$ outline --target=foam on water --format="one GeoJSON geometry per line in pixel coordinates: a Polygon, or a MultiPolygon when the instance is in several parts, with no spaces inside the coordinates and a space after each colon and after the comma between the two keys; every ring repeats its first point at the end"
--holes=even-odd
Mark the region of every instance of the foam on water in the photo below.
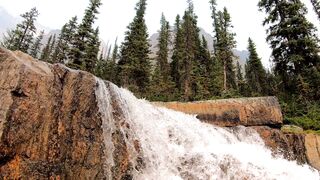
{"type": "MultiPolygon", "coordinates": [[[[140,170],[136,170],[131,173],[134,179],[166,180],[171,179],[255,179],[259,180],[264,179],[282,179],[299,180],[303,179],[314,180],[319,180],[319,172],[306,165],[301,166],[293,161],[289,161],[279,157],[273,157],[271,152],[264,144],[262,140],[254,130],[243,127],[238,127],[233,130],[228,130],[210,125],[201,122],[193,116],[163,108],[153,106],[146,100],[137,99],[132,93],[125,89],[119,88],[111,83],[108,89],[101,80],[96,80],[99,86],[96,93],[98,100],[100,111],[104,112],[105,121],[103,126],[105,129],[105,143],[112,149],[113,145],[110,142],[110,131],[112,131],[112,125],[106,125],[110,123],[112,108],[110,104],[110,94],[112,93],[118,101],[127,121],[130,125],[133,135],[140,143],[145,167],[140,170]]],[[[108,165],[106,167],[112,166],[113,160],[107,160],[108,165]]]]}

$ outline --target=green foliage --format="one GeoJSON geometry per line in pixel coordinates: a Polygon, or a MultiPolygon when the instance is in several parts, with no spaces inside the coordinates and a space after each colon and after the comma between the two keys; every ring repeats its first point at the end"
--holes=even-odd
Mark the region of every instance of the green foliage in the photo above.
{"type": "Polygon", "coordinates": [[[51,35],[48,40],[47,43],[43,49],[40,57],[40,60],[48,62],[50,62],[50,56],[52,52],[52,50],[51,52],[52,48],[53,36],[51,35]]]}
{"type": "Polygon", "coordinates": [[[94,30],[92,26],[93,26],[94,22],[97,18],[96,16],[99,12],[98,13],[98,8],[102,5],[101,0],[90,0],[90,5],[85,11],[84,17],[78,27],[76,32],[74,36],[74,40],[72,43],[72,47],[70,57],[73,61],[68,63],[68,65],[74,68],[79,69],[85,70],[93,73],[96,64],[98,59],[97,58],[96,49],[99,49],[100,43],[98,36],[98,29],[94,30]]]}
{"type": "Polygon", "coordinates": [[[94,72],[98,58],[99,49],[100,45],[99,34],[99,28],[95,28],[97,29],[91,34],[90,33],[90,38],[89,38],[84,52],[83,59],[85,63],[86,64],[85,69],[90,72],[94,72]]]}
{"type": "Polygon", "coordinates": [[[240,64],[241,63],[237,62],[237,85],[239,94],[244,95],[242,96],[247,96],[248,90],[247,85],[243,77],[242,69],[240,64]]]}
{"type": "Polygon", "coordinates": [[[35,58],[38,59],[39,59],[40,50],[42,45],[41,41],[42,41],[44,33],[44,31],[41,31],[39,35],[36,39],[32,45],[31,49],[30,50],[30,55],[35,58]]]}
{"type": "MultiPolygon", "coordinates": [[[[274,68],[275,74],[280,79],[279,88],[283,93],[283,94],[292,95],[300,94],[301,83],[301,79],[307,83],[311,92],[315,93],[320,87],[317,81],[314,81],[313,77],[318,75],[320,69],[319,44],[318,46],[319,41],[316,35],[316,29],[313,24],[308,21],[305,16],[307,14],[307,10],[303,3],[299,0],[293,1],[282,1],[280,2],[276,0],[259,0],[259,6],[260,10],[265,12],[267,16],[262,24],[270,26],[267,32],[268,35],[267,40],[270,44],[272,49],[272,59],[275,66],[274,68]]],[[[319,96],[309,97],[309,100],[315,99],[319,99],[319,96]]]]}
{"type": "Polygon", "coordinates": [[[320,106],[319,102],[307,102],[303,103],[296,98],[289,101],[288,100],[284,101],[282,99],[281,103],[281,107],[283,112],[284,117],[284,121],[285,123],[294,124],[299,126],[303,128],[303,129],[320,130],[320,106]]]}
{"type": "Polygon", "coordinates": [[[223,66],[223,85],[224,91],[228,91],[230,89],[236,89],[236,79],[233,62],[234,58],[234,53],[233,55],[232,49],[236,47],[236,42],[234,39],[235,35],[236,34],[231,32],[231,28],[233,27],[231,23],[231,18],[226,8],[225,7],[223,11],[219,11],[215,17],[215,55],[218,61],[220,61],[223,66]]]}
{"type": "Polygon", "coordinates": [[[19,50],[23,52],[28,53],[33,42],[34,35],[36,32],[35,21],[39,14],[36,8],[32,8],[30,11],[23,14],[20,16],[24,19],[21,23],[17,24],[15,29],[7,32],[7,35],[4,36],[4,40],[0,45],[8,49],[13,50],[19,50]]]}
{"type": "Polygon", "coordinates": [[[139,0],[136,6],[136,15],[133,20],[128,27],[128,31],[126,33],[125,39],[121,46],[120,55],[120,59],[118,63],[118,71],[119,83],[120,85],[128,88],[139,96],[143,96],[147,95],[148,90],[150,82],[150,73],[151,67],[148,56],[149,52],[148,35],[144,17],[146,8],[146,0],[139,0]]]}
{"type": "Polygon", "coordinates": [[[311,0],[311,4],[313,5],[314,10],[317,15],[319,20],[320,20],[320,2],[317,0],[311,0]]]}
{"type": "Polygon", "coordinates": [[[176,34],[174,42],[174,46],[173,50],[172,61],[170,65],[171,67],[171,75],[172,79],[175,84],[176,90],[177,88],[179,92],[182,91],[181,75],[182,67],[182,60],[185,55],[184,41],[183,36],[183,30],[181,27],[181,23],[180,16],[178,15],[176,16],[175,27],[175,34],[176,34]]]}
{"type": "Polygon", "coordinates": [[[170,29],[169,22],[167,22],[163,13],[161,19],[160,23],[161,23],[160,35],[158,39],[158,47],[159,49],[157,53],[157,57],[156,59],[157,61],[155,70],[152,76],[152,80],[150,86],[149,92],[149,96],[150,100],[159,101],[169,101],[174,99],[175,91],[175,85],[170,75],[170,68],[168,60],[169,47],[168,49],[170,38],[170,29]]]}
{"type": "Polygon", "coordinates": [[[61,32],[59,35],[58,40],[53,53],[52,58],[53,62],[64,63],[66,63],[73,60],[70,59],[71,53],[71,49],[73,44],[75,40],[75,35],[77,27],[77,18],[76,16],[72,18],[71,19],[71,20],[62,27],[61,32]]]}
{"type": "Polygon", "coordinates": [[[249,58],[248,58],[246,66],[246,80],[248,84],[249,91],[251,92],[251,96],[259,96],[266,95],[267,91],[266,72],[256,51],[256,47],[253,41],[249,38],[248,43],[249,58]]]}

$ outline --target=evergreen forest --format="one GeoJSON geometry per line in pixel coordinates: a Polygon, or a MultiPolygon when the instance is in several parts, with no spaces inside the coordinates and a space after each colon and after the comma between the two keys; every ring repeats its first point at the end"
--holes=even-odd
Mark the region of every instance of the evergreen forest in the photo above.
{"type": "MultiPolygon", "coordinates": [[[[272,50],[271,58],[272,62],[271,69],[264,68],[258,53],[254,39],[248,37],[247,48],[249,55],[243,69],[232,51],[236,48],[236,32],[234,32],[232,18],[227,8],[219,9],[215,0],[209,0],[208,5],[211,9],[211,22],[213,29],[213,51],[209,50],[208,43],[204,36],[200,36],[194,5],[191,0],[187,0],[185,12],[177,15],[174,24],[170,24],[164,13],[159,20],[160,25],[156,56],[155,58],[150,58],[150,49],[148,29],[145,20],[147,0],[137,0],[135,8],[135,15],[127,28],[123,42],[116,41],[112,44],[102,47],[99,28],[95,23],[99,12],[99,8],[102,4],[101,0],[90,0],[82,19],[73,16],[62,26],[59,34],[50,36],[47,41],[43,44],[44,31],[37,29],[35,24],[39,15],[38,11],[35,7],[21,15],[22,21],[3,35],[1,46],[11,50],[18,50],[24,52],[37,59],[51,63],[61,63],[71,68],[90,72],[101,78],[112,82],[119,86],[127,88],[138,97],[153,101],[195,101],[228,98],[270,96],[277,96],[281,104],[286,123],[297,125],[309,130],[320,131],[320,43],[316,27],[305,17],[308,11],[304,3],[300,0],[258,0],[257,7],[265,17],[262,23],[266,29],[266,40],[272,50]]],[[[310,0],[314,8],[312,9],[318,16],[320,22],[320,0],[310,0]]]]}

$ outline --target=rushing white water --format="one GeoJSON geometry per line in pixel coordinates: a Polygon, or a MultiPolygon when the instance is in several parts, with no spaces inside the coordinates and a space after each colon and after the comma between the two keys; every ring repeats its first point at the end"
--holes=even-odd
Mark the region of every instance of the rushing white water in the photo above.
{"type": "MultiPolygon", "coordinates": [[[[132,93],[125,89],[119,88],[110,83],[110,87],[106,87],[102,80],[97,80],[98,86],[96,94],[97,94],[100,111],[104,112],[105,143],[112,148],[111,138],[109,134],[113,127],[110,123],[112,110],[110,94],[117,100],[124,114],[126,121],[130,126],[132,136],[140,142],[143,159],[145,165],[143,169],[133,171],[132,176],[136,179],[164,180],[179,179],[253,179],[261,180],[262,179],[319,180],[319,172],[306,165],[301,166],[293,161],[289,161],[279,157],[273,157],[271,151],[265,147],[264,143],[256,132],[250,129],[243,127],[239,127],[232,132],[225,129],[202,123],[193,116],[154,106],[144,100],[137,99],[132,93]]],[[[108,167],[113,165],[113,160],[107,161],[108,167]]]]}

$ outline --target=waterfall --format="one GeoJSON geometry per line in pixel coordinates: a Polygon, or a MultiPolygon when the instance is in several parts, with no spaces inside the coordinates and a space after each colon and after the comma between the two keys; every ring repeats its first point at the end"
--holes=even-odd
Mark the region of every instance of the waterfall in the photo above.
{"type": "MultiPolygon", "coordinates": [[[[120,109],[129,128],[121,128],[121,132],[129,134],[125,141],[129,149],[136,147],[132,143],[134,139],[138,140],[141,147],[141,154],[144,166],[138,169],[133,169],[131,173],[133,178],[138,180],[151,179],[159,180],[184,179],[255,179],[259,180],[264,179],[282,179],[299,180],[304,179],[313,180],[319,180],[319,172],[307,165],[299,165],[294,161],[289,161],[282,158],[272,156],[272,152],[265,146],[262,140],[254,130],[243,127],[238,127],[233,130],[229,130],[200,122],[195,116],[189,115],[171,110],[151,105],[148,101],[141,99],[137,99],[132,93],[125,89],[119,88],[111,83],[106,84],[101,80],[97,79],[97,87],[96,94],[99,107],[104,122],[103,123],[105,143],[109,153],[106,158],[106,172],[111,173],[110,169],[114,164],[112,157],[112,153],[115,149],[115,145],[111,142],[111,135],[117,126],[112,114],[115,110],[111,102],[116,101],[120,109]]],[[[129,157],[135,158],[140,155],[132,150],[129,157]]]]}

